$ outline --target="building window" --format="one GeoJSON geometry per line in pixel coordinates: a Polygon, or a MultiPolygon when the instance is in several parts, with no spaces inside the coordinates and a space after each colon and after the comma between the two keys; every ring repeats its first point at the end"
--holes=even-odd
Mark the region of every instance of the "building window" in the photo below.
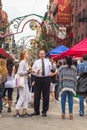
{"type": "Polygon", "coordinates": [[[76,15],[75,17],[75,21],[77,24],[78,19],[76,15]]]}
{"type": "Polygon", "coordinates": [[[81,11],[78,15],[79,27],[80,25],[81,15],[81,11]]]}
{"type": "Polygon", "coordinates": [[[84,34],[82,34],[81,39],[82,41],[84,38],[84,34]]]}
{"type": "Polygon", "coordinates": [[[82,18],[81,17],[81,11],[78,15],[78,19],[82,18]]]}
{"type": "Polygon", "coordinates": [[[76,39],[74,39],[74,44],[76,44],[76,39]]]}
{"type": "Polygon", "coordinates": [[[81,6],[81,1],[83,0],[79,0],[79,6],[81,6]]]}
{"type": "Polygon", "coordinates": [[[83,9],[83,19],[85,17],[85,13],[86,13],[85,9],[83,9]]]}
{"type": "Polygon", "coordinates": [[[76,10],[78,6],[78,0],[76,0],[76,10]]]}
{"type": "Polygon", "coordinates": [[[78,29],[79,24],[78,20],[78,16],[75,16],[75,24],[76,22],[75,27],[77,31],[78,29]]]}
{"type": "Polygon", "coordinates": [[[72,13],[72,24],[74,20],[74,15],[72,13]]]}
{"type": "Polygon", "coordinates": [[[78,35],[78,43],[80,41],[80,37],[78,35]]]}
{"type": "Polygon", "coordinates": [[[87,34],[86,32],[86,36],[87,38],[87,34]]]}
{"type": "Polygon", "coordinates": [[[72,2],[72,8],[74,8],[74,0],[72,2]]]}

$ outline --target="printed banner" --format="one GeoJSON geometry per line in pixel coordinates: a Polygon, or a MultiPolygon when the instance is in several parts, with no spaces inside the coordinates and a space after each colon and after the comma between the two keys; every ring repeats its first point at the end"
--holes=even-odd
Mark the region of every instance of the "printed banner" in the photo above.
{"type": "Polygon", "coordinates": [[[60,24],[70,24],[71,20],[71,0],[58,0],[58,19],[57,23],[60,24]]]}

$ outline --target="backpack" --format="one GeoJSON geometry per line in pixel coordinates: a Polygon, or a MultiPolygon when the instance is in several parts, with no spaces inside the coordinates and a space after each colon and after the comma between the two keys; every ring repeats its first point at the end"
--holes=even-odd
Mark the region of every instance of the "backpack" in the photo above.
{"type": "Polygon", "coordinates": [[[87,96],[87,72],[83,72],[85,73],[81,73],[77,81],[77,94],[84,96],[87,96]]]}

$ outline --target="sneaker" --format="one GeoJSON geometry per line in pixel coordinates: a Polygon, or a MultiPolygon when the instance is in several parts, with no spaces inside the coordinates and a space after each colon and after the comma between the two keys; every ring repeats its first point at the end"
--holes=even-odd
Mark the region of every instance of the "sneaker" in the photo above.
{"type": "Polygon", "coordinates": [[[8,111],[9,114],[11,112],[11,108],[8,108],[7,112],[8,111]]]}
{"type": "Polygon", "coordinates": [[[8,106],[8,104],[5,104],[4,107],[7,108],[8,106]]]}
{"type": "Polygon", "coordinates": [[[54,102],[57,103],[58,103],[58,100],[55,99],[54,102]]]}
{"type": "Polygon", "coordinates": [[[8,107],[8,103],[7,102],[3,102],[3,105],[6,109],[8,107]]]}
{"type": "Polygon", "coordinates": [[[84,114],[82,113],[80,113],[79,116],[84,116],[84,114]]]}

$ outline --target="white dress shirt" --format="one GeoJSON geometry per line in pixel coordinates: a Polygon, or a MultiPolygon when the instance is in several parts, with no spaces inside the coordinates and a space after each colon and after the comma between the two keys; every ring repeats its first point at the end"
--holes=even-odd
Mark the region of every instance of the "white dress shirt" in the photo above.
{"type": "MultiPolygon", "coordinates": [[[[43,60],[39,59],[35,61],[33,66],[32,69],[33,70],[36,72],[34,74],[38,77],[42,77],[42,61],[43,60]]],[[[49,61],[50,60],[45,58],[44,61],[45,73],[45,77],[48,76],[50,76],[50,74],[52,67],[51,62],[49,61]]]]}

